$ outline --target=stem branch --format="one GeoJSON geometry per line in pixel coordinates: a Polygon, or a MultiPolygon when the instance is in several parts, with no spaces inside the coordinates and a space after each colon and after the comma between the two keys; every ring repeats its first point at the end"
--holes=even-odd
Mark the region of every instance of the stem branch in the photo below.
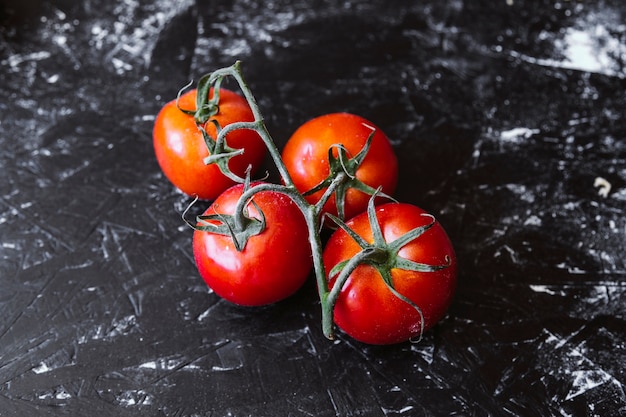
{"type": "Polygon", "coordinates": [[[284,183],[289,186],[293,186],[293,182],[282,159],[281,154],[270,134],[265,124],[257,102],[250,89],[243,77],[241,69],[241,62],[237,61],[232,65],[230,74],[235,78],[244,96],[248,102],[253,113],[256,125],[255,129],[264,142],[277,169],[284,183]]]}

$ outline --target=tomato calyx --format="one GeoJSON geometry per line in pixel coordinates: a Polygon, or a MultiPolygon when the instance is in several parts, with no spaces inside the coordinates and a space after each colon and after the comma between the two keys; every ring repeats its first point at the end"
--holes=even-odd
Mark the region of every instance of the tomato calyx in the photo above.
{"type": "MultiPolygon", "coordinates": [[[[196,217],[195,224],[187,219],[186,215],[190,208],[197,202],[196,198],[186,209],[182,215],[184,222],[194,230],[222,235],[230,237],[236,250],[240,252],[244,250],[249,239],[254,236],[261,234],[266,228],[266,219],[264,213],[251,197],[245,202],[242,198],[235,211],[235,213],[231,215],[220,213],[200,215],[196,217]],[[248,208],[251,203],[254,206],[259,218],[251,216],[248,208]]],[[[250,191],[250,180],[249,171],[244,184],[244,193],[250,191]]]]}
{"type": "MultiPolygon", "coordinates": [[[[432,265],[415,262],[399,256],[400,250],[409,243],[417,239],[437,223],[434,216],[425,213],[421,215],[430,218],[430,222],[425,225],[414,228],[391,242],[386,241],[377,218],[374,200],[378,193],[377,189],[368,202],[367,213],[373,236],[373,243],[368,242],[353,230],[341,219],[328,213],[328,216],[353,239],[362,248],[363,258],[358,264],[368,264],[378,269],[385,281],[392,285],[390,271],[395,268],[418,272],[434,272],[450,266],[450,259],[446,259],[446,264],[440,265],[432,265]]],[[[342,273],[349,261],[345,261],[336,265],[330,272],[330,276],[335,276],[342,273]]]]}
{"type": "Polygon", "coordinates": [[[203,125],[213,117],[219,113],[220,87],[221,83],[221,79],[213,80],[211,78],[211,74],[207,74],[200,78],[197,85],[196,108],[193,110],[183,108],[178,105],[179,100],[184,91],[191,86],[192,82],[191,82],[180,90],[179,90],[176,103],[179,110],[186,114],[194,117],[196,125],[201,126],[203,125]],[[212,83],[216,83],[213,90],[213,97],[209,98],[212,85],[212,83]]]}
{"type": "Polygon", "coordinates": [[[188,225],[195,230],[227,236],[231,238],[237,251],[243,251],[249,239],[254,236],[258,235],[264,231],[266,227],[265,217],[263,213],[255,202],[251,201],[257,211],[259,212],[261,219],[259,219],[249,216],[246,209],[243,216],[220,214],[220,213],[196,216],[196,222],[195,224],[188,220],[184,217],[189,209],[188,207],[183,214],[183,218],[188,225]]]}
{"type": "Polygon", "coordinates": [[[244,148],[236,149],[229,146],[226,141],[226,135],[229,131],[242,128],[246,129],[257,130],[256,123],[238,122],[232,124],[235,125],[227,129],[223,129],[214,117],[220,112],[219,101],[220,103],[220,88],[224,77],[215,77],[212,72],[201,77],[197,85],[195,109],[185,109],[179,105],[179,101],[183,93],[192,83],[190,83],[179,90],[176,101],[177,108],[182,112],[194,118],[194,122],[201,133],[209,155],[203,159],[204,165],[216,164],[222,173],[235,182],[242,183],[244,179],[232,172],[229,166],[230,159],[244,153],[244,148]],[[215,139],[207,132],[206,127],[208,123],[212,123],[215,127],[217,134],[215,139]],[[213,93],[211,97],[211,90],[213,93]]]}
{"type": "Polygon", "coordinates": [[[194,228],[197,230],[230,236],[237,251],[242,252],[245,248],[246,244],[250,238],[263,232],[266,227],[266,222],[263,213],[255,202],[251,201],[261,216],[260,220],[250,216],[247,213],[247,207],[241,219],[234,215],[226,215],[222,214],[204,215],[197,216],[198,225],[194,228]]]}
{"type": "MultiPolygon", "coordinates": [[[[377,193],[382,197],[391,198],[391,197],[372,187],[357,178],[356,172],[362,164],[370,149],[376,130],[370,126],[365,124],[363,125],[372,130],[363,147],[355,156],[351,157],[347,149],[341,144],[332,145],[328,150],[329,173],[327,177],[311,189],[303,193],[304,196],[308,196],[323,190],[332,189],[331,185],[334,185],[335,202],[338,215],[340,219],[345,219],[345,202],[348,189],[355,189],[369,195],[373,195],[377,193]]],[[[323,206],[331,195],[326,194],[317,205],[323,206]]]]}
{"type": "Polygon", "coordinates": [[[391,273],[392,269],[399,269],[417,272],[435,272],[450,267],[453,260],[446,256],[446,263],[439,265],[433,265],[416,262],[402,257],[398,254],[404,246],[417,239],[436,224],[436,220],[434,216],[425,213],[421,215],[430,218],[430,222],[422,226],[416,227],[391,242],[387,242],[384,236],[379,222],[376,215],[376,208],[373,202],[379,191],[377,189],[368,202],[367,214],[374,242],[370,243],[349,227],[343,220],[330,214],[327,215],[356,242],[361,249],[355,256],[347,260],[340,262],[332,268],[328,275],[329,280],[335,279],[334,285],[325,298],[322,303],[323,312],[322,325],[327,336],[333,334],[333,309],[339,294],[350,276],[359,265],[368,265],[376,269],[385,284],[392,294],[415,309],[420,318],[420,329],[419,336],[420,340],[424,329],[424,317],[420,307],[396,290],[391,273]]]}

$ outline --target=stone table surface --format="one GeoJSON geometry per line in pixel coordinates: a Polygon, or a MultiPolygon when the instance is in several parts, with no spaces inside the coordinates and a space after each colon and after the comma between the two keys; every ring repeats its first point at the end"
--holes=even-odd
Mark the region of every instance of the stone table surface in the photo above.
{"type": "Polygon", "coordinates": [[[626,66],[626,4],[621,1],[509,0],[368,0],[168,1],[162,0],[0,1],[0,416],[9,416],[539,416],[626,416],[626,66]],[[198,277],[191,251],[191,234],[179,216],[190,201],[163,177],[153,155],[151,132],[156,112],[192,79],[241,59],[245,75],[279,147],[302,122],[324,113],[347,110],[372,120],[390,136],[399,159],[400,181],[396,197],[435,213],[450,235],[459,259],[459,285],[448,315],[419,342],[382,347],[361,344],[342,334],[332,343],[322,336],[315,285],[312,279],[292,298],[265,308],[240,308],[219,299],[198,277]]]}

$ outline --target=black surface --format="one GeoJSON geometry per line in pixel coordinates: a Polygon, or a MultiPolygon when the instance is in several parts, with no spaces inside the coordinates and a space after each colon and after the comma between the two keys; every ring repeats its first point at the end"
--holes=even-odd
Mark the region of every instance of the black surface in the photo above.
{"type": "Polygon", "coordinates": [[[626,260],[626,120],[626,35],[624,2],[527,1],[267,1],[56,1],[0,2],[0,415],[179,416],[620,416],[626,414],[626,260]],[[160,172],[152,153],[151,128],[156,112],[182,85],[206,72],[243,60],[244,71],[279,146],[303,122],[324,112],[351,111],[372,120],[392,137],[402,173],[397,197],[435,213],[451,235],[459,257],[459,289],[448,316],[419,343],[373,348],[342,337],[333,344],[322,337],[313,280],[293,298],[267,308],[247,309],[232,306],[209,292],[196,272],[191,255],[191,232],[178,216],[190,201],[171,187],[160,172]],[[599,176],[613,186],[605,198],[594,185],[599,176]]]}

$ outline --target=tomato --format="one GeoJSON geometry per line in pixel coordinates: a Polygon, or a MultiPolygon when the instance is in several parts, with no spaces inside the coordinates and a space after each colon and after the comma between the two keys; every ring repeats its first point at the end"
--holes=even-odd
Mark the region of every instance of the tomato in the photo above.
{"type": "MultiPolygon", "coordinates": [[[[363,148],[375,128],[375,133],[368,153],[355,173],[357,180],[374,189],[382,186],[382,192],[391,195],[395,191],[398,175],[398,163],[392,147],[387,136],[371,122],[359,116],[347,113],[332,113],[312,119],[300,126],[289,139],[282,152],[282,158],[297,189],[303,193],[312,189],[328,177],[330,170],[328,150],[333,145],[341,143],[352,157],[356,156],[363,148]]],[[[345,194],[345,207],[344,218],[350,218],[366,209],[370,195],[351,187],[345,194]]],[[[323,207],[323,211],[337,216],[336,197],[334,194],[323,207]]],[[[312,205],[319,201],[325,190],[320,190],[306,197],[312,205]]],[[[337,156],[337,149],[332,152],[337,156]]]]}
{"type": "MultiPolygon", "coordinates": [[[[371,265],[361,264],[351,273],[340,292],[334,308],[334,319],[338,327],[355,339],[370,344],[391,344],[406,341],[421,335],[422,331],[430,328],[443,317],[452,300],[456,285],[457,263],[452,245],[443,227],[423,210],[413,205],[401,203],[387,203],[377,207],[375,212],[385,241],[389,244],[412,229],[434,222],[424,233],[404,245],[396,252],[399,257],[415,262],[440,267],[435,271],[417,272],[396,267],[389,269],[393,288],[411,303],[396,296],[385,283],[378,269],[371,265]]],[[[339,263],[351,258],[361,250],[361,246],[342,229],[337,229],[331,236],[324,249],[323,258],[327,274],[339,263]]],[[[362,213],[345,224],[370,244],[374,239],[367,213],[362,213]]],[[[329,278],[329,287],[334,287],[337,276],[329,278]]]]}
{"type": "MultiPolygon", "coordinates": [[[[241,252],[237,250],[231,237],[206,231],[195,230],[193,238],[193,253],[199,273],[210,288],[221,297],[233,303],[248,306],[256,306],[274,303],[291,295],[299,289],[307,278],[312,266],[311,250],[308,239],[308,230],[304,217],[296,204],[286,195],[273,191],[259,191],[252,199],[260,209],[266,222],[265,229],[260,233],[250,237],[241,252]]],[[[244,189],[244,184],[239,184],[228,189],[214,201],[204,214],[233,214],[238,200],[244,189]]],[[[249,218],[261,219],[259,213],[252,203],[247,204],[249,218]]]]}
{"type": "MultiPolygon", "coordinates": [[[[223,191],[234,184],[234,181],[225,176],[215,164],[205,165],[203,159],[209,155],[202,133],[198,129],[192,116],[181,111],[179,107],[188,110],[195,110],[197,90],[193,89],[181,95],[177,106],[176,100],[168,102],[157,115],[153,131],[153,144],[157,160],[165,176],[178,188],[190,196],[197,196],[201,199],[213,200],[223,191]]],[[[247,167],[251,164],[253,173],[262,163],[266,152],[266,147],[258,134],[251,130],[237,130],[227,134],[226,141],[231,148],[245,149],[244,154],[233,157],[229,163],[230,171],[243,178],[247,167]]],[[[234,92],[220,88],[219,112],[213,118],[222,128],[234,122],[255,120],[253,114],[246,100],[234,92]]],[[[206,132],[216,139],[216,126],[210,121],[205,124],[206,132]]],[[[209,97],[213,97],[212,89],[209,97]]]]}

